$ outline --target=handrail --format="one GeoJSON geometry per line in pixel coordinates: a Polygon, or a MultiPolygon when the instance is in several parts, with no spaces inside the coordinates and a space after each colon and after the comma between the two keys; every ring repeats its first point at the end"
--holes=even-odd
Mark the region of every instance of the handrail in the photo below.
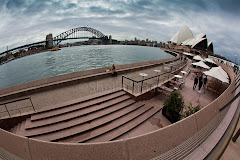
{"type": "Polygon", "coordinates": [[[236,81],[235,85],[240,81],[240,77],[239,75],[236,79],[236,81]]]}
{"type": "Polygon", "coordinates": [[[124,86],[124,78],[129,80],[133,82],[132,94],[134,91],[134,83],[141,83],[141,92],[142,94],[143,82],[151,79],[158,78],[158,84],[159,82],[159,78],[160,76],[168,74],[168,79],[169,77],[169,73],[170,73],[177,68],[179,67],[175,67],[181,65],[182,65],[187,63],[187,61],[182,61],[181,63],[177,64],[171,66],[171,70],[157,75],[153,76],[150,77],[145,79],[139,80],[135,80],[131,78],[127,77],[123,75],[122,76],[122,89],[124,86]]]}

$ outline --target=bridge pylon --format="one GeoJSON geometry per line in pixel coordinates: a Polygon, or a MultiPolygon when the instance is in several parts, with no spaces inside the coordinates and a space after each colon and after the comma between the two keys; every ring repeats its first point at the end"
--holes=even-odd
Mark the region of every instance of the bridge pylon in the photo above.
{"type": "Polygon", "coordinates": [[[46,38],[46,48],[49,49],[53,48],[53,38],[51,33],[47,35],[46,38]]]}

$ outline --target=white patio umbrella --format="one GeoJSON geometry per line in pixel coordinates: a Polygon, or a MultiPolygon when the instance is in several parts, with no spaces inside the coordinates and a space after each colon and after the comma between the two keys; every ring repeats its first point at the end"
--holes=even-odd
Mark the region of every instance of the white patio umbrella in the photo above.
{"type": "Polygon", "coordinates": [[[209,69],[211,68],[202,61],[199,62],[193,63],[191,64],[197,66],[207,69],[209,69]]]}
{"type": "Polygon", "coordinates": [[[207,58],[203,60],[205,60],[205,61],[213,64],[217,64],[212,60],[213,59],[207,58]]]}
{"type": "Polygon", "coordinates": [[[226,78],[229,78],[227,73],[225,72],[221,66],[217,67],[213,67],[215,68],[221,72],[226,78]]]}
{"type": "Polygon", "coordinates": [[[202,59],[199,55],[195,56],[192,58],[195,60],[204,61],[203,57],[202,59]]]}
{"type": "Polygon", "coordinates": [[[189,56],[194,56],[192,54],[185,52],[183,52],[183,54],[189,56]]]}
{"type": "Polygon", "coordinates": [[[220,67],[214,67],[208,71],[203,72],[204,74],[215,78],[223,82],[228,83],[229,83],[228,76],[227,78],[225,74],[224,76],[224,72],[227,73],[225,71],[223,72],[220,67]]]}

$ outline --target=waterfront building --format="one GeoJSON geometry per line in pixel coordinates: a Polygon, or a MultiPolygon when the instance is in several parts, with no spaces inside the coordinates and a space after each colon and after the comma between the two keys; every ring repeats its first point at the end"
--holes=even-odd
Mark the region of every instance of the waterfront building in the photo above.
{"type": "Polygon", "coordinates": [[[138,41],[136,37],[135,36],[134,40],[136,44],[137,42],[138,41]]]}
{"type": "Polygon", "coordinates": [[[183,25],[179,30],[171,39],[169,42],[169,47],[175,49],[189,52],[202,55],[205,56],[209,55],[213,55],[214,51],[213,50],[213,43],[211,42],[208,43],[208,42],[206,34],[202,33],[199,34],[195,36],[193,34],[189,27],[185,25],[183,25]]]}
{"type": "Polygon", "coordinates": [[[109,39],[109,44],[110,44],[114,43],[112,41],[112,36],[110,34],[109,39]]]}

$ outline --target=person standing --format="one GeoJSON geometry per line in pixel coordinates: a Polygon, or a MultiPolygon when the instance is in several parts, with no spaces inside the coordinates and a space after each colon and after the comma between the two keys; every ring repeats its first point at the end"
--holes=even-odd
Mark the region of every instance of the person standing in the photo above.
{"type": "Polygon", "coordinates": [[[198,77],[197,74],[194,80],[193,91],[195,89],[198,83],[198,77]]]}

